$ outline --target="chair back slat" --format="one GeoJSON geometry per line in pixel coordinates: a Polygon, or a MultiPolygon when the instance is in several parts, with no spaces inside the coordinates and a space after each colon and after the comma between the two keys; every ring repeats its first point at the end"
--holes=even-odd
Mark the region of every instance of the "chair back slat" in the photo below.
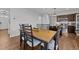
{"type": "Polygon", "coordinates": [[[23,24],[19,24],[20,28],[20,35],[23,36],[24,36],[23,24]]]}
{"type": "Polygon", "coordinates": [[[22,24],[22,26],[20,26],[21,31],[24,32],[24,50],[25,48],[26,43],[30,46],[32,47],[32,50],[36,44],[37,46],[37,43],[38,43],[39,46],[40,42],[37,42],[37,40],[34,39],[32,32],[32,25],[28,24],[22,24]],[[36,43],[34,43],[35,41],[36,43]]]}
{"type": "Polygon", "coordinates": [[[27,40],[33,41],[32,32],[32,25],[28,24],[23,24],[23,27],[25,34],[27,40]]]}
{"type": "Polygon", "coordinates": [[[25,33],[31,35],[32,37],[32,25],[24,24],[23,25],[23,29],[25,33]]]}

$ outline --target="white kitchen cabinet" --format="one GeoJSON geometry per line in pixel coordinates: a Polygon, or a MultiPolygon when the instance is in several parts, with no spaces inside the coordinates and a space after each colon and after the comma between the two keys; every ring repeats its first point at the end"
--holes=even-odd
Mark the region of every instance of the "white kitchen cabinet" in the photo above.
{"type": "Polygon", "coordinates": [[[79,37],[79,14],[76,14],[76,33],[79,37]]]}

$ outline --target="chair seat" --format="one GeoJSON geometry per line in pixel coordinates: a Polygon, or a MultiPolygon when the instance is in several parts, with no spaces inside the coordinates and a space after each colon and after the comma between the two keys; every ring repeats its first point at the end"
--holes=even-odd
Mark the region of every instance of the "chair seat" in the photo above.
{"type": "MultiPolygon", "coordinates": [[[[34,39],[33,40],[33,45],[34,47],[40,44],[41,42],[41,41],[34,39]]],[[[31,47],[32,47],[32,42],[28,41],[27,40],[27,44],[31,47]]],[[[24,40],[24,37],[22,37],[22,40],[24,40]]],[[[29,40],[31,40],[30,38],[29,40]]]]}
{"type": "MultiPolygon", "coordinates": [[[[33,47],[34,47],[40,44],[41,42],[41,41],[34,39],[33,40],[33,47]]],[[[27,44],[31,47],[32,47],[32,42],[28,41],[27,40],[27,44]]]]}
{"type": "Polygon", "coordinates": [[[50,50],[54,50],[54,47],[55,41],[53,40],[49,42],[48,45],[48,49],[50,50]]]}
{"type": "MultiPolygon", "coordinates": [[[[54,46],[55,42],[53,39],[48,43],[48,45],[47,49],[52,50],[54,50],[54,46]]],[[[44,47],[44,43],[43,43],[40,45],[44,47]]]]}

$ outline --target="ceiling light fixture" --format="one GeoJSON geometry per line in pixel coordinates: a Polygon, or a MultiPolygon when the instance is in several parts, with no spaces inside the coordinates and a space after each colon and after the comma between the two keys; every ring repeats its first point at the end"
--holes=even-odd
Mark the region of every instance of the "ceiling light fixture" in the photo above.
{"type": "Polygon", "coordinates": [[[53,11],[53,16],[56,16],[56,8],[54,8],[53,11]]]}

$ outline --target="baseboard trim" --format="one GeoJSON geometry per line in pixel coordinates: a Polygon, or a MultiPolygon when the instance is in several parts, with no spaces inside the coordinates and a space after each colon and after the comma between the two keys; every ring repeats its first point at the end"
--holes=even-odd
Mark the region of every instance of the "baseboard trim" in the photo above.
{"type": "Polygon", "coordinates": [[[9,29],[0,29],[0,31],[7,30],[9,29]]]}
{"type": "Polygon", "coordinates": [[[21,37],[19,36],[13,36],[15,37],[10,37],[11,39],[17,37],[21,37]]]}

